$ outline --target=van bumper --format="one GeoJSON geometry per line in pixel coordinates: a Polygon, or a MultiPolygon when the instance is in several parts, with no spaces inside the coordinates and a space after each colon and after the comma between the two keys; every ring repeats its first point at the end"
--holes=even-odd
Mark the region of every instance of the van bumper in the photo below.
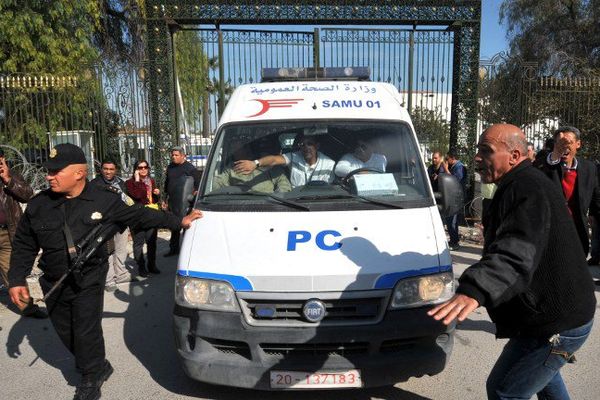
{"type": "Polygon", "coordinates": [[[447,327],[426,314],[429,308],[388,311],[381,322],[373,325],[304,328],[258,327],[248,325],[241,313],[205,311],[185,308],[176,305],[174,312],[174,331],[177,350],[185,372],[190,378],[207,383],[271,391],[270,370],[303,372],[360,370],[363,387],[372,387],[390,385],[424,375],[434,375],[442,371],[452,350],[454,324],[447,327]]]}

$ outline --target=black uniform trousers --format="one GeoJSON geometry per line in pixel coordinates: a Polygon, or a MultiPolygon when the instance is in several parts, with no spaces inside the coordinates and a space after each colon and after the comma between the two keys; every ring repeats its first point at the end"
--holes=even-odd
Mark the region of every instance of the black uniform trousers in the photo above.
{"type": "MultiPolygon", "coordinates": [[[[50,319],[60,339],[70,352],[74,355],[77,369],[84,377],[99,373],[105,362],[105,347],[101,322],[102,322],[104,294],[104,280],[95,284],[80,288],[74,282],[71,275],[63,282],[63,286],[58,289],[47,299],[46,303],[50,319]]],[[[40,281],[43,290],[46,294],[53,285],[41,276],[40,281]]]]}
{"type": "Polygon", "coordinates": [[[157,230],[155,227],[147,230],[132,230],[133,244],[133,250],[134,258],[138,264],[139,272],[143,274],[149,272],[147,271],[156,269],[157,230]],[[145,242],[147,246],[147,263],[146,263],[143,252],[143,246],[145,242]]]}
{"type": "Polygon", "coordinates": [[[171,230],[171,234],[169,243],[170,253],[179,253],[180,249],[180,245],[181,229],[176,229],[178,230],[171,230]]]}

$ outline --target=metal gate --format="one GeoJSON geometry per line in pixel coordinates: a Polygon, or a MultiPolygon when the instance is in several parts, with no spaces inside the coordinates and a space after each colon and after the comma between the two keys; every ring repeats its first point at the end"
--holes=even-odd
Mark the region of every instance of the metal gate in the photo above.
{"type": "Polygon", "coordinates": [[[212,136],[229,95],[237,85],[260,81],[261,68],[300,67],[313,67],[368,66],[372,69],[372,80],[389,82],[397,87],[414,119],[418,129],[424,152],[429,152],[436,149],[447,150],[450,127],[450,112],[452,101],[453,33],[447,30],[387,29],[346,29],[326,28],[309,31],[224,30],[192,29],[186,28],[175,33],[175,69],[177,100],[177,126],[180,138],[190,149],[193,157],[199,155],[204,148],[202,139],[212,136]],[[196,85],[204,86],[195,91],[185,87],[191,78],[187,75],[198,72],[185,69],[182,65],[194,65],[188,58],[194,58],[197,64],[206,65],[202,73],[207,79],[198,81],[196,85]],[[178,49],[180,35],[197,35],[197,43],[201,44],[202,54],[187,54],[185,58],[180,55],[187,50],[183,45],[178,49]]]}

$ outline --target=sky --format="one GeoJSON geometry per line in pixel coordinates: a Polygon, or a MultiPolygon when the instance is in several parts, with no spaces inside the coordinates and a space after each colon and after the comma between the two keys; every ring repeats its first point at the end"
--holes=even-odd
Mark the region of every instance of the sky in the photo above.
{"type": "Polygon", "coordinates": [[[499,20],[499,11],[502,0],[482,0],[482,10],[481,33],[480,56],[481,59],[489,59],[499,52],[508,50],[508,42],[506,38],[506,31],[505,27],[500,25],[499,20]]]}

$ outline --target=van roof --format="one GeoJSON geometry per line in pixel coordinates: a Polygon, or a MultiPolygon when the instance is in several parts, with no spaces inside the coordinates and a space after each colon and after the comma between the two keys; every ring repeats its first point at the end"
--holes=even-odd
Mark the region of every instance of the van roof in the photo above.
{"type": "Polygon", "coordinates": [[[220,125],[232,122],[256,122],[268,120],[362,119],[371,120],[394,120],[411,121],[405,108],[401,106],[402,100],[396,88],[391,84],[379,82],[366,82],[362,81],[352,82],[333,81],[291,82],[282,82],[260,83],[242,85],[237,88],[231,97],[220,121],[220,125]]]}

